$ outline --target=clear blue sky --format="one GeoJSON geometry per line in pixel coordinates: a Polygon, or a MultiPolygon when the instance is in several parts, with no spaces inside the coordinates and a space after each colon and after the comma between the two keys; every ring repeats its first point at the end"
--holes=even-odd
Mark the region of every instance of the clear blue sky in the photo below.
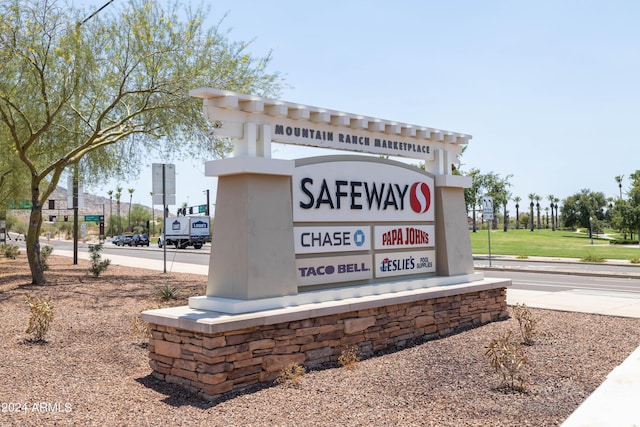
{"type": "MultiPolygon", "coordinates": [[[[529,192],[539,194],[547,207],[549,194],[563,199],[585,188],[613,197],[618,195],[616,175],[628,175],[640,168],[635,126],[640,109],[640,2],[632,1],[458,1],[417,0],[413,1],[329,0],[318,2],[273,0],[269,1],[229,0],[212,2],[211,24],[229,12],[221,27],[229,30],[230,40],[253,40],[249,50],[258,56],[273,50],[272,70],[284,73],[287,85],[280,99],[315,106],[464,133],[474,136],[462,158],[463,170],[475,169],[511,176],[512,194],[527,201],[529,192]]],[[[203,176],[203,165],[178,164],[177,203],[189,201],[189,205],[204,203],[203,189],[215,191],[215,180],[203,176]]],[[[133,200],[149,205],[151,165],[136,182],[122,185],[126,189],[136,185],[133,200]]],[[[292,156],[286,149],[279,149],[275,157],[292,156]]],[[[116,187],[97,189],[101,195],[116,187]]]]}

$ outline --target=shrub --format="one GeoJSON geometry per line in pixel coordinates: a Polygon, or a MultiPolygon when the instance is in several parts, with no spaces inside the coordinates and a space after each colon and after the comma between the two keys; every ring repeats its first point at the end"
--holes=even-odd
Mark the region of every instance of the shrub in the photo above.
{"type": "Polygon", "coordinates": [[[0,246],[0,250],[1,252],[6,258],[15,259],[19,256],[20,252],[19,246],[15,245],[4,245],[4,244],[0,246]]]}
{"type": "Polygon", "coordinates": [[[357,363],[360,359],[358,353],[358,349],[355,345],[347,348],[343,350],[338,358],[338,362],[341,366],[349,368],[353,368],[357,363]]]}
{"type": "Polygon", "coordinates": [[[527,259],[529,258],[528,255],[518,255],[517,254],[516,259],[527,259]]]}
{"type": "Polygon", "coordinates": [[[501,382],[498,388],[502,389],[522,392],[526,391],[525,382],[521,372],[528,363],[528,359],[522,347],[519,343],[513,343],[509,341],[511,333],[510,330],[504,337],[500,337],[492,340],[488,346],[485,355],[489,360],[490,367],[500,376],[501,382]]]}
{"type": "Polygon", "coordinates": [[[640,257],[635,257],[630,260],[630,262],[633,264],[639,264],[640,262],[640,257]]]}
{"type": "Polygon", "coordinates": [[[102,260],[101,257],[102,244],[97,244],[95,245],[89,245],[88,247],[90,254],[91,265],[89,271],[92,273],[94,277],[98,277],[101,273],[105,271],[110,264],[111,261],[108,259],[102,260]]]}
{"type": "Polygon", "coordinates": [[[513,308],[514,317],[516,318],[519,324],[522,337],[525,345],[534,345],[534,337],[537,333],[536,328],[537,321],[533,317],[533,315],[529,308],[524,304],[520,305],[516,304],[513,308]]]}
{"type": "Polygon", "coordinates": [[[134,316],[129,319],[131,328],[131,330],[135,335],[139,336],[147,341],[151,336],[151,331],[149,323],[142,320],[140,314],[136,315],[138,316],[134,316]]]}
{"type": "Polygon", "coordinates": [[[589,253],[590,254],[588,254],[580,259],[581,262],[593,262],[600,263],[605,262],[605,259],[596,255],[593,255],[589,253]]]}
{"type": "Polygon", "coordinates": [[[155,288],[156,292],[156,297],[162,301],[168,301],[172,299],[177,300],[180,292],[178,288],[166,284],[164,285],[160,285],[155,288]]]}
{"type": "Polygon", "coordinates": [[[43,271],[47,271],[49,268],[47,261],[53,250],[54,249],[50,246],[46,245],[40,249],[40,259],[42,266],[43,271]]]}
{"type": "Polygon", "coordinates": [[[291,363],[283,368],[279,373],[275,380],[276,384],[281,384],[287,386],[297,386],[306,372],[305,368],[301,365],[297,363],[291,363]]]}
{"type": "Polygon", "coordinates": [[[33,334],[32,342],[45,342],[44,338],[50,327],[54,317],[54,312],[53,305],[50,297],[46,299],[28,294],[26,296],[26,301],[30,308],[31,314],[28,327],[26,331],[27,334],[33,334]]]}

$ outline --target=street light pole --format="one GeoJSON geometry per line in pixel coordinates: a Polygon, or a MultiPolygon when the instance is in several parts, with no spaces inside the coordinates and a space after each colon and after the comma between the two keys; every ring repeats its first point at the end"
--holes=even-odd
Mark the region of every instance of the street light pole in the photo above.
{"type": "MultiPolygon", "coordinates": [[[[73,246],[73,265],[78,265],[78,203],[79,167],[77,163],[74,167],[73,182],[73,211],[74,215],[73,246]]],[[[110,0],[88,17],[76,24],[78,30],[84,23],[85,23],[96,15],[115,0],[110,0]]],[[[76,87],[75,92],[76,102],[78,98],[78,87],[76,87]]],[[[79,109],[79,105],[75,107],[79,109]]]]}

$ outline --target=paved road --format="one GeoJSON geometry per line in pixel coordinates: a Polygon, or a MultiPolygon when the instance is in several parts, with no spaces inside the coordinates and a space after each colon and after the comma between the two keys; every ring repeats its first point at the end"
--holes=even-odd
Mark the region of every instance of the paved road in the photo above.
{"type": "MultiPolygon", "coordinates": [[[[491,263],[487,255],[474,255],[474,262],[476,266],[481,268],[491,266],[495,268],[499,268],[513,270],[521,269],[536,270],[550,270],[580,272],[590,272],[594,271],[605,272],[631,274],[636,274],[640,276],[640,264],[632,264],[628,262],[612,262],[594,263],[570,262],[558,258],[522,259],[502,255],[492,256],[491,263]]],[[[640,257],[640,249],[638,253],[640,257]]]]}
{"type": "Polygon", "coordinates": [[[512,289],[554,292],[559,292],[571,290],[579,290],[583,293],[587,293],[614,296],[623,296],[633,298],[640,298],[640,282],[637,278],[621,277],[604,277],[599,275],[589,276],[578,276],[570,274],[563,274],[545,273],[538,271],[491,271],[485,270],[484,275],[488,278],[510,278],[512,281],[512,289]]]}
{"type": "MultiPolygon", "coordinates": [[[[485,277],[494,278],[508,278],[512,280],[512,289],[554,292],[571,291],[613,296],[627,296],[631,298],[640,298],[640,265],[625,263],[579,263],[560,260],[536,259],[516,259],[512,257],[496,256],[492,258],[490,269],[487,256],[479,255],[474,257],[476,268],[484,272],[485,277]]],[[[142,258],[163,261],[164,252],[154,242],[148,247],[117,247],[108,242],[104,245],[103,256],[116,255],[131,258],[142,258]]],[[[205,266],[209,264],[210,246],[206,246],[199,250],[167,248],[167,262],[190,264],[205,266]]],[[[47,244],[61,250],[72,251],[73,247],[71,241],[52,240],[48,242],[43,240],[41,244],[47,244]]],[[[80,243],[78,252],[87,252],[87,244],[80,243]]]]}

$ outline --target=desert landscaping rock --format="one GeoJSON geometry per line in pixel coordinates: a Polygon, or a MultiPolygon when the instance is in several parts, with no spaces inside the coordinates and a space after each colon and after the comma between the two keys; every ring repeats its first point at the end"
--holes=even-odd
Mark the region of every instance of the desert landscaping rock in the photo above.
{"type": "MultiPolygon", "coordinates": [[[[188,425],[241,426],[283,425],[294,426],[384,426],[388,425],[417,426],[558,426],[640,343],[640,319],[634,319],[533,309],[539,333],[534,346],[524,346],[530,363],[524,373],[528,387],[525,393],[498,391],[499,377],[490,370],[484,354],[490,340],[511,331],[514,337],[520,336],[517,321],[513,318],[361,361],[351,369],[333,366],[308,372],[296,386],[277,385],[253,388],[241,393],[228,394],[216,402],[201,400],[183,386],[162,382],[151,376],[145,338],[132,331],[131,319],[143,310],[163,306],[154,297],[157,285],[179,286],[182,298],[171,305],[185,305],[187,296],[204,294],[206,276],[164,273],[112,265],[98,278],[91,277],[86,260],[75,267],[68,258],[54,256],[50,256],[49,286],[32,286],[25,254],[16,260],[0,259],[0,365],[3,374],[1,399],[0,425],[96,425],[188,425]],[[56,315],[44,345],[27,342],[28,308],[24,300],[27,293],[51,297],[56,315]]],[[[218,382],[224,373],[202,372],[218,382]]],[[[267,339],[258,345],[268,347],[273,344],[267,339]]],[[[170,355],[174,349],[164,349],[170,355]]]]}

